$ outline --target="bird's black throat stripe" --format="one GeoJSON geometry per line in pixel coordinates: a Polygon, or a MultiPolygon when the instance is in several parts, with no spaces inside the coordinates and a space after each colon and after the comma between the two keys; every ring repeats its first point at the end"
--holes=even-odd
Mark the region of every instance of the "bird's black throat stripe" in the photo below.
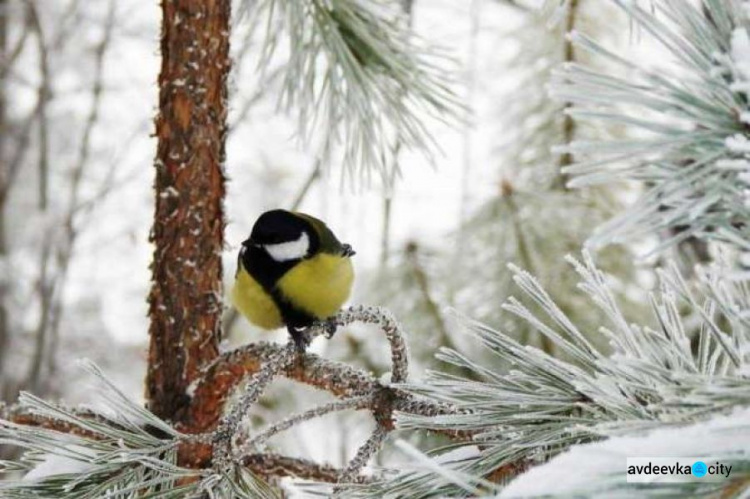
{"type": "Polygon", "coordinates": [[[262,248],[250,247],[241,253],[238,262],[263,288],[272,298],[279,310],[286,325],[298,328],[307,327],[313,324],[317,319],[311,315],[293,306],[281,293],[276,284],[283,276],[297,264],[300,260],[293,260],[285,262],[278,262],[272,259],[262,248]]]}

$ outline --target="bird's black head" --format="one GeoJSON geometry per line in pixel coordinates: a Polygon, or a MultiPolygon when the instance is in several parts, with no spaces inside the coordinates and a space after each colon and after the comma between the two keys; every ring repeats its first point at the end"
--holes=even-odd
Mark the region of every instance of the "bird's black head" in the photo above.
{"type": "Polygon", "coordinates": [[[273,210],[264,213],[260,216],[253,227],[250,238],[243,242],[243,246],[263,250],[274,260],[278,262],[283,262],[303,259],[311,255],[316,251],[319,244],[318,237],[314,229],[308,221],[291,212],[283,210],[273,210]]]}

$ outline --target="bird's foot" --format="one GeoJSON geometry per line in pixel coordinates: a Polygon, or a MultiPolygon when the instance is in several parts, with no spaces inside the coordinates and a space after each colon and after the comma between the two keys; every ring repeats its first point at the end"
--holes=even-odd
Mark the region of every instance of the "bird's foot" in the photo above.
{"type": "Polygon", "coordinates": [[[287,328],[299,352],[304,353],[311,342],[312,338],[310,330],[314,328],[322,328],[324,332],[324,336],[328,339],[332,338],[336,332],[339,325],[334,316],[327,319],[313,323],[310,327],[302,327],[288,326],[287,328]]]}
{"type": "Polygon", "coordinates": [[[288,330],[295,344],[298,353],[303,354],[305,353],[307,348],[311,342],[311,337],[308,331],[308,328],[299,328],[292,326],[288,326],[288,330]]]}
{"type": "Polygon", "coordinates": [[[334,317],[332,317],[322,321],[320,321],[318,325],[324,329],[324,335],[327,339],[331,339],[337,331],[338,327],[338,323],[334,317]]]}

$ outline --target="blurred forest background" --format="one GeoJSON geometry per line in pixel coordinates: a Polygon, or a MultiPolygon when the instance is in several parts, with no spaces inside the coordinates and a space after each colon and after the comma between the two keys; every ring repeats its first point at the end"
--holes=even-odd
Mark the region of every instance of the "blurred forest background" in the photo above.
{"type": "MultiPolygon", "coordinates": [[[[506,264],[513,263],[537,276],[550,295],[596,345],[608,348],[597,331],[602,319],[575,286],[578,279],[562,257],[579,252],[595,228],[626,208],[643,187],[632,182],[570,190],[561,168],[573,164],[571,153],[554,148],[564,143],[629,137],[621,125],[583,125],[564,112],[571,104],[550,96],[548,85],[560,65],[578,63],[620,71],[574,48],[564,33],[576,29],[644,65],[667,65],[663,50],[608,1],[573,0],[561,11],[524,0],[404,1],[414,32],[451,55],[443,70],[455,75],[453,90],[469,111],[467,119],[446,123],[427,117],[427,127],[442,151],[430,158],[394,142],[393,179],[360,181],[355,165],[327,164],[315,153],[320,130],[312,130],[308,148],[295,138],[297,122],[278,110],[284,51],[265,73],[257,72],[265,34],[238,18],[231,40],[233,56],[227,160],[229,221],[224,258],[227,288],[234,275],[237,249],[260,212],[276,207],[295,208],[322,218],[356,249],[357,282],[352,302],[389,307],[406,327],[416,373],[434,369],[461,370],[434,358],[439,347],[450,347],[480,361],[484,351],[474,337],[453,326],[452,309],[555,355],[564,355],[532,327],[503,312],[499,305],[514,293],[513,277],[506,264]]],[[[157,100],[159,10],[153,1],[0,0],[0,392],[4,401],[13,402],[20,390],[73,403],[94,402],[79,380],[76,358],[89,357],[134,399],[143,400],[148,325],[146,317],[151,249],[147,239],[153,213],[152,189],[155,142],[151,136],[157,100]]],[[[685,272],[709,258],[707,245],[687,237],[665,251],[653,251],[674,234],[655,234],[595,249],[598,267],[614,276],[611,283],[630,320],[651,323],[646,294],[635,291],[655,285],[654,267],[667,257],[675,257],[685,272]]],[[[276,440],[278,447],[293,446],[297,454],[343,466],[371,429],[364,415],[334,414],[299,426],[276,440]]],[[[386,343],[367,328],[350,327],[329,342],[318,340],[312,350],[381,374],[389,369],[386,343]]],[[[302,403],[283,382],[264,397],[252,417],[258,425],[277,419],[302,403]]],[[[224,315],[229,344],[235,345],[266,338],[228,308],[224,315]]],[[[305,405],[325,397],[311,391],[305,405]]]]}

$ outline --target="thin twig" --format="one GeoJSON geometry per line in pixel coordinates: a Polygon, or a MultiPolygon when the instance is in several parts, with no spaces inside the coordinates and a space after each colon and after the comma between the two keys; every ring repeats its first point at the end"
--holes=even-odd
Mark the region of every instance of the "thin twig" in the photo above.
{"type": "Polygon", "coordinates": [[[419,248],[416,242],[411,242],[407,244],[405,252],[407,262],[409,263],[415,281],[419,289],[427,309],[428,314],[433,318],[434,322],[440,336],[440,344],[449,348],[456,349],[437,303],[432,296],[428,277],[419,260],[419,248]]]}
{"type": "MultiPolygon", "coordinates": [[[[534,273],[535,265],[533,259],[530,245],[526,237],[519,215],[520,210],[515,200],[515,192],[511,183],[507,180],[503,180],[501,185],[502,197],[509,209],[518,247],[519,263],[528,271],[534,273]]],[[[554,344],[546,335],[541,335],[541,345],[544,352],[554,356],[555,348],[554,344]]],[[[521,338],[524,344],[528,340],[528,336],[525,332],[525,338],[521,338]]]]}
{"type": "MultiPolygon", "coordinates": [[[[243,457],[241,464],[261,476],[289,476],[304,479],[330,483],[336,483],[341,475],[341,470],[329,465],[322,465],[308,460],[265,453],[251,455],[243,457]]],[[[366,483],[372,479],[362,476],[354,476],[349,482],[366,483]]]]}
{"type": "Polygon", "coordinates": [[[259,104],[268,91],[267,87],[277,82],[283,74],[284,66],[280,66],[271,72],[264,81],[260,82],[258,90],[245,100],[236,116],[228,126],[228,134],[231,134],[238,129],[240,125],[244,122],[252,109],[259,104]]]}
{"type": "Polygon", "coordinates": [[[38,98],[34,109],[26,118],[17,130],[19,130],[15,141],[17,144],[13,153],[9,157],[7,165],[1,173],[2,177],[0,179],[0,206],[4,206],[14,183],[27,152],[28,152],[32,128],[40,114],[41,102],[38,98]]]}
{"type": "MultiPolygon", "coordinates": [[[[470,0],[470,15],[469,42],[468,46],[465,97],[471,116],[463,125],[462,134],[461,189],[458,232],[461,236],[464,232],[469,210],[469,202],[471,198],[470,188],[473,173],[474,139],[474,131],[476,119],[475,99],[476,101],[478,58],[478,38],[482,19],[481,14],[482,7],[481,0],[470,0]]],[[[463,254],[464,238],[459,236],[455,254],[459,256],[463,254]]]]}
{"type": "Polygon", "coordinates": [[[314,183],[321,175],[322,168],[321,167],[321,158],[316,159],[316,160],[312,170],[293,202],[290,209],[292,211],[298,210],[308,193],[314,183]]]}
{"type": "MultiPolygon", "coordinates": [[[[383,269],[386,266],[390,257],[391,224],[393,213],[393,202],[395,195],[395,182],[397,177],[400,172],[400,159],[403,143],[403,138],[401,128],[396,128],[396,135],[392,151],[392,166],[387,174],[386,185],[383,186],[384,193],[383,206],[383,223],[381,239],[381,247],[380,264],[383,269]]],[[[413,33],[414,16],[413,12],[414,4],[414,0],[401,0],[401,7],[404,12],[409,33],[413,33]]],[[[398,94],[398,100],[403,101],[406,95],[406,87],[400,87],[398,94]]]]}
{"type": "MultiPolygon", "coordinates": [[[[9,123],[7,111],[7,91],[4,71],[11,66],[18,54],[13,54],[13,51],[8,52],[8,33],[10,25],[10,18],[8,10],[8,0],[0,0],[0,61],[3,65],[0,69],[0,183],[2,183],[6,162],[7,131],[9,127],[9,123]]],[[[9,284],[12,280],[8,269],[5,265],[0,280],[0,376],[4,372],[4,362],[7,354],[10,337],[8,314],[9,310],[6,301],[9,289],[9,284]]],[[[0,259],[7,261],[7,242],[4,207],[4,202],[0,207],[0,259]]],[[[24,28],[17,48],[25,42],[28,30],[24,28]]],[[[0,385],[0,401],[5,390],[4,386],[0,385]]]]}
{"type": "Polygon", "coordinates": [[[84,126],[84,132],[79,148],[77,161],[72,170],[72,176],[67,209],[62,225],[65,236],[64,243],[58,247],[58,251],[56,257],[59,270],[51,286],[53,294],[52,308],[50,324],[50,337],[49,360],[50,372],[55,372],[55,353],[58,347],[59,337],[59,330],[62,314],[63,294],[74,249],[80,231],[73,227],[80,203],[80,185],[86,170],[90,164],[90,157],[92,149],[92,136],[99,119],[104,88],[104,68],[106,56],[112,40],[116,17],[116,0],[110,0],[102,38],[95,50],[94,59],[95,64],[91,92],[91,107],[84,126]]]}
{"type": "Polygon", "coordinates": [[[48,199],[49,161],[49,122],[47,112],[47,105],[51,98],[49,62],[49,53],[46,38],[46,34],[42,26],[35,0],[26,0],[29,24],[36,37],[39,63],[40,82],[38,88],[39,116],[38,128],[39,138],[39,148],[38,171],[39,182],[38,186],[39,192],[39,209],[43,211],[47,209],[48,199]]]}
{"type": "Polygon", "coordinates": [[[50,255],[53,245],[52,238],[49,234],[45,233],[39,260],[40,269],[37,284],[37,290],[40,300],[40,310],[39,319],[34,336],[34,350],[28,373],[23,386],[18,388],[29,390],[35,393],[39,393],[43,361],[47,348],[47,341],[49,329],[50,315],[52,311],[51,301],[54,290],[53,285],[54,281],[48,278],[50,263],[50,255]]]}
{"type": "Polygon", "coordinates": [[[373,401],[372,397],[366,396],[362,396],[344,400],[331,402],[288,417],[272,425],[261,433],[249,439],[238,448],[237,454],[241,455],[250,453],[253,447],[259,446],[274,435],[286,430],[299,423],[328,414],[332,412],[366,408],[372,405],[373,401]]]}
{"type": "Polygon", "coordinates": [[[356,454],[339,476],[338,483],[351,483],[356,476],[360,474],[361,470],[365,467],[371,458],[381,449],[383,444],[389,433],[388,429],[378,424],[369,439],[358,449],[356,454]]]}
{"type": "Polygon", "coordinates": [[[297,353],[296,345],[291,339],[283,350],[269,359],[261,369],[248,381],[244,392],[241,397],[232,407],[226,416],[222,419],[214,433],[213,441],[214,445],[214,460],[219,467],[228,465],[232,443],[244,418],[248,408],[255,403],[277,374],[292,364],[297,353]]]}
{"type": "Polygon", "coordinates": [[[493,0],[496,2],[516,9],[522,12],[530,12],[534,10],[528,6],[518,2],[517,0],[493,0]]]}
{"type": "MultiPolygon", "coordinates": [[[[563,64],[570,64],[576,61],[575,49],[572,40],[566,35],[574,31],[578,14],[579,4],[579,0],[568,0],[563,36],[563,64]]],[[[572,109],[573,105],[570,101],[563,104],[562,117],[562,143],[568,145],[575,139],[576,131],[576,123],[572,116],[567,111],[572,109]]],[[[564,191],[568,189],[567,187],[568,175],[561,170],[573,163],[573,156],[570,152],[566,152],[559,156],[557,178],[556,176],[554,187],[564,191]]]]}
{"type": "MultiPolygon", "coordinates": [[[[38,112],[39,151],[38,160],[38,207],[42,212],[46,211],[48,203],[49,156],[49,120],[47,112],[47,104],[51,98],[49,64],[49,55],[46,39],[46,34],[42,26],[36,4],[33,0],[25,0],[30,28],[34,33],[38,52],[40,81],[37,92],[38,112]]],[[[48,278],[50,264],[49,257],[51,255],[54,238],[46,235],[41,255],[38,288],[40,303],[40,315],[35,334],[34,351],[26,383],[26,387],[34,392],[39,392],[43,361],[48,351],[48,326],[51,319],[54,284],[48,278]]]]}
{"type": "MultiPolygon", "coordinates": [[[[30,32],[27,28],[29,23],[28,11],[26,14],[25,26],[12,49],[8,50],[7,45],[8,9],[8,0],[0,0],[0,22],[4,26],[0,27],[3,32],[0,38],[2,38],[2,51],[0,61],[0,81],[6,78],[17,59],[23,51],[30,32]]],[[[6,130],[0,130],[4,133],[6,130]]]]}

